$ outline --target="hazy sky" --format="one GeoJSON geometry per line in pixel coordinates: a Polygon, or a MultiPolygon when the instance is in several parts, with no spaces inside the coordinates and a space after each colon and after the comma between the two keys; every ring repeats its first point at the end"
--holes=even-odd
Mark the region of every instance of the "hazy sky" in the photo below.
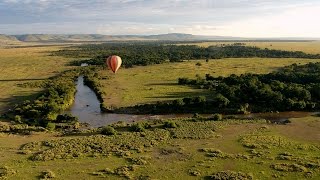
{"type": "Polygon", "coordinates": [[[74,33],[109,34],[113,35],[118,34],[151,34],[174,33],[188,33],[202,35],[237,36],[238,37],[320,37],[320,0],[0,0],[0,34],[52,33],[74,33]]]}

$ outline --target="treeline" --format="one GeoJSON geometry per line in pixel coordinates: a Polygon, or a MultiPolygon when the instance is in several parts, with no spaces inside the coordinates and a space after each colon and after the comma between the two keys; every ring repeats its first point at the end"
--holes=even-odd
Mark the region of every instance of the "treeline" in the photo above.
{"type": "Polygon", "coordinates": [[[214,77],[209,74],[208,73],[204,79],[199,78],[195,79],[179,78],[178,83],[182,85],[191,85],[200,88],[212,90],[213,97],[221,99],[227,107],[234,107],[244,105],[246,105],[241,107],[245,110],[249,110],[254,112],[277,111],[300,110],[305,110],[312,111],[320,108],[320,63],[310,63],[308,64],[299,66],[295,64],[285,67],[278,71],[267,74],[245,74],[237,76],[233,74],[228,77],[214,77]]]}
{"type": "Polygon", "coordinates": [[[309,54],[299,51],[286,51],[278,50],[262,49],[255,47],[244,46],[240,43],[236,43],[232,45],[222,45],[218,46],[202,47],[194,45],[176,45],[166,44],[144,43],[123,43],[113,44],[107,43],[109,44],[96,44],[84,45],[73,48],[68,48],[54,52],[52,55],[56,55],[77,58],[91,58],[88,60],[82,60],[73,62],[72,65],[79,65],[82,63],[86,63],[94,65],[103,65],[107,57],[115,54],[120,56],[123,60],[123,67],[131,67],[134,65],[142,65],[159,64],[167,61],[174,62],[178,62],[183,60],[204,59],[238,58],[248,58],[252,57],[271,58],[297,58],[320,59],[320,54],[309,54]]]}
{"type": "Polygon", "coordinates": [[[210,90],[210,95],[206,97],[202,96],[192,98],[188,97],[168,102],[159,102],[155,104],[150,104],[138,105],[131,107],[121,108],[117,111],[121,112],[146,113],[224,113],[222,114],[235,113],[264,112],[279,111],[314,111],[320,109],[320,63],[311,63],[299,66],[295,64],[283,68],[279,71],[266,74],[253,74],[231,75],[227,77],[215,77],[208,74],[203,78],[198,77],[195,79],[179,78],[178,83],[181,85],[190,85],[199,88],[210,90]]]}
{"type": "MultiPolygon", "coordinates": [[[[97,67],[76,68],[78,69],[69,70],[64,72],[60,75],[56,77],[51,78],[47,80],[36,83],[26,83],[20,86],[29,87],[40,87],[45,89],[44,93],[43,93],[33,101],[27,100],[22,103],[15,106],[12,113],[14,115],[13,118],[17,123],[28,124],[28,125],[45,127],[49,129],[54,129],[57,123],[76,123],[78,119],[70,115],[65,115],[59,114],[71,106],[74,100],[74,96],[76,92],[75,81],[80,74],[90,77],[95,73],[97,67]]],[[[93,88],[97,83],[90,80],[96,80],[92,78],[87,78],[87,84],[92,84],[93,88]]]]}

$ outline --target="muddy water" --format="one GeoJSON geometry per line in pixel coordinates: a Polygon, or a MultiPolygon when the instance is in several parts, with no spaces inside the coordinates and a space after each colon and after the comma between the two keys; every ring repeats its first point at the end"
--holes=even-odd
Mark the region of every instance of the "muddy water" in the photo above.
{"type": "MultiPolygon", "coordinates": [[[[75,116],[79,118],[79,121],[85,123],[89,123],[92,127],[96,127],[105,126],[105,125],[120,121],[127,122],[133,122],[138,120],[159,119],[173,118],[182,117],[192,117],[192,114],[180,114],[158,115],[143,115],[123,114],[101,113],[100,108],[100,103],[95,93],[88,86],[84,85],[84,81],[83,76],[79,76],[76,85],[77,90],[74,103],[70,109],[70,110],[65,113],[70,113],[75,116]]],[[[245,115],[236,115],[237,117],[246,118],[261,118],[276,122],[284,121],[290,118],[296,118],[308,116],[314,114],[310,112],[283,112],[279,113],[256,113],[245,115]]],[[[208,114],[203,116],[209,116],[208,114]]]]}

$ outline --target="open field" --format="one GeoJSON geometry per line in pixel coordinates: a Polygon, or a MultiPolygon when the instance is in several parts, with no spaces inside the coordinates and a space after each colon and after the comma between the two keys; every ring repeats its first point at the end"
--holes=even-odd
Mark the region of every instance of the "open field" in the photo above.
{"type": "Polygon", "coordinates": [[[305,64],[311,62],[319,62],[320,60],[298,59],[289,59],[243,58],[234,59],[209,60],[209,62],[205,62],[205,60],[193,60],[180,63],[169,63],[157,65],[145,66],[141,66],[128,69],[120,69],[115,75],[110,73],[112,71],[104,71],[100,72],[101,76],[111,76],[111,78],[106,80],[101,80],[101,82],[104,86],[105,96],[104,102],[106,106],[114,106],[119,107],[151,102],[167,100],[171,100],[188,96],[193,96],[206,95],[206,91],[185,86],[180,86],[176,83],[179,77],[183,77],[194,78],[198,74],[203,77],[208,73],[217,76],[226,76],[231,74],[256,73],[268,73],[276,70],[281,67],[295,63],[305,64]],[[197,61],[201,63],[201,67],[196,65],[197,61]]]}
{"type": "MultiPolygon", "coordinates": [[[[278,50],[295,51],[302,51],[306,53],[316,54],[320,54],[320,41],[316,41],[298,42],[273,42],[269,41],[271,42],[242,42],[244,43],[248,46],[256,46],[260,48],[265,48],[278,50]]],[[[200,45],[198,46],[206,47],[214,45],[225,44],[233,44],[236,42],[204,42],[200,43],[187,43],[189,44],[200,45]]]]}
{"type": "Polygon", "coordinates": [[[153,129],[140,133],[126,132],[110,137],[98,135],[90,136],[79,136],[59,137],[58,134],[43,133],[26,136],[4,134],[0,136],[0,157],[1,165],[7,167],[10,173],[5,177],[9,179],[36,179],[43,171],[50,170],[55,174],[56,179],[97,179],[101,178],[114,179],[132,178],[159,179],[201,179],[216,172],[229,170],[246,174],[256,179],[269,179],[277,177],[281,179],[318,179],[320,175],[319,148],[320,143],[319,128],[320,117],[308,117],[291,119],[292,123],[287,125],[275,125],[267,124],[262,121],[254,122],[229,121],[215,122],[187,122],[183,120],[172,120],[180,126],[173,129],[153,129]],[[33,143],[19,150],[24,143],[43,141],[52,142],[50,146],[43,147],[33,143]],[[75,147],[78,155],[64,156],[64,153],[73,152],[75,147]],[[45,160],[29,160],[32,156],[40,158],[49,157],[45,160]],[[101,147],[107,146],[104,150],[93,153],[95,149],[101,147]],[[92,147],[85,153],[81,153],[85,146],[92,147]],[[295,130],[294,133],[287,133],[288,129],[295,130]],[[115,144],[108,144],[110,138],[115,144]],[[51,161],[52,154],[57,156],[51,161]],[[92,139],[95,145],[90,145],[92,139]],[[114,149],[108,152],[111,146],[114,149]],[[144,146],[138,145],[145,142],[144,146]],[[74,146],[68,143],[76,143],[74,146]]]}
{"type": "Polygon", "coordinates": [[[48,78],[53,76],[62,71],[71,68],[65,65],[71,60],[66,58],[53,56],[49,56],[50,51],[54,51],[63,48],[58,46],[53,46],[49,47],[34,47],[18,48],[0,49],[0,112],[4,112],[6,107],[11,104],[13,104],[27,98],[32,98],[40,89],[25,88],[21,88],[17,86],[17,84],[26,82],[35,81],[48,78]]]}
{"type": "MultiPolygon", "coordinates": [[[[132,132],[130,125],[125,124],[114,126],[118,134],[110,136],[104,136],[94,131],[86,132],[64,136],[58,132],[40,132],[29,135],[17,135],[0,133],[0,178],[15,179],[36,179],[43,178],[42,173],[46,171],[53,172],[55,179],[123,179],[127,178],[136,179],[209,179],[210,175],[223,171],[233,171],[238,176],[256,179],[320,179],[320,117],[311,116],[307,117],[290,119],[291,123],[284,125],[269,124],[262,120],[257,121],[237,120],[209,121],[182,119],[177,119],[168,121],[174,123],[175,127],[164,128],[164,121],[147,122],[152,128],[147,128],[142,132],[132,132]]],[[[190,87],[177,85],[177,78],[182,77],[194,78],[198,74],[203,77],[207,73],[217,76],[226,76],[231,74],[254,73],[266,73],[277,70],[281,67],[295,63],[305,64],[311,62],[319,62],[320,60],[300,59],[239,58],[239,59],[204,60],[188,61],[146,66],[140,66],[128,69],[121,69],[114,75],[106,70],[99,72],[101,77],[110,77],[110,79],[100,79],[106,93],[104,101],[106,105],[125,106],[141,103],[169,100],[187,96],[208,95],[204,91],[190,87]],[[201,66],[196,65],[200,61],[201,66]]],[[[21,88],[15,85],[20,83],[39,80],[54,76],[58,73],[69,68],[66,64],[72,60],[56,56],[48,56],[50,51],[57,50],[62,47],[37,47],[6,49],[0,49],[0,111],[4,112],[7,105],[34,97],[42,89],[21,88]]],[[[6,122],[0,122],[0,127],[5,126],[6,122]]]]}

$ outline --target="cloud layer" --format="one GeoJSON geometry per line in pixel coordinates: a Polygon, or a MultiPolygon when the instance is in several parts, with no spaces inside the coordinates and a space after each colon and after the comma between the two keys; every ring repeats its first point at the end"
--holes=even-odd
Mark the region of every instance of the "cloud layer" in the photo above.
{"type": "Polygon", "coordinates": [[[281,36],[312,37],[320,37],[320,25],[317,24],[317,17],[320,17],[320,2],[317,0],[308,0],[304,1],[292,0],[201,0],[196,1],[192,0],[67,0],[2,0],[0,3],[0,33],[12,34],[35,33],[91,33],[114,34],[152,34],[177,32],[210,35],[220,35],[254,37],[277,37],[281,36]]]}

